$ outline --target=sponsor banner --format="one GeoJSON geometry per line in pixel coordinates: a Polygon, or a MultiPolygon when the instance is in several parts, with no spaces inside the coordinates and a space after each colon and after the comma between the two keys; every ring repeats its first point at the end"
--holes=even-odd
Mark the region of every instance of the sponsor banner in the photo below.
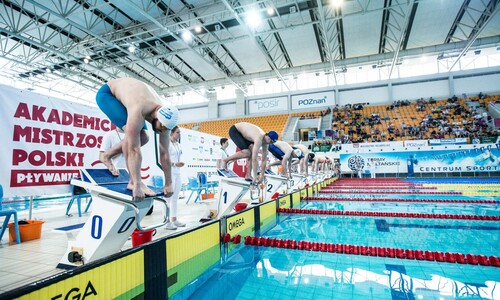
{"type": "Polygon", "coordinates": [[[410,140],[408,141],[404,141],[404,147],[410,148],[414,148],[427,147],[428,145],[428,141],[426,140],[410,140]]]}
{"type": "Polygon", "coordinates": [[[348,149],[350,146],[354,149],[378,149],[376,150],[387,148],[402,148],[403,146],[403,142],[401,141],[397,141],[393,142],[384,142],[364,143],[344,144],[343,145],[343,149],[348,149]]]}
{"type": "Polygon", "coordinates": [[[315,152],[330,152],[332,147],[332,145],[331,144],[328,144],[324,145],[312,145],[312,151],[315,152]]]}
{"type": "Polygon", "coordinates": [[[363,173],[375,170],[378,173],[407,173],[412,170],[415,173],[439,173],[462,172],[500,172],[500,144],[491,144],[486,146],[477,148],[446,150],[413,151],[403,152],[371,153],[340,154],[341,171],[345,173],[357,173],[360,169],[363,173]]]}
{"type": "Polygon", "coordinates": [[[441,145],[462,144],[467,144],[467,138],[449,138],[447,139],[433,139],[429,140],[429,144],[432,146],[441,145]]]}
{"type": "Polygon", "coordinates": [[[271,98],[262,99],[250,100],[248,102],[249,110],[249,114],[259,114],[265,112],[280,111],[280,112],[284,111],[288,111],[288,98],[285,96],[281,97],[271,98]]]}
{"type": "Polygon", "coordinates": [[[115,127],[98,108],[74,103],[0,85],[0,101],[2,105],[0,112],[0,139],[3,143],[0,164],[3,170],[0,182],[4,188],[4,197],[19,196],[29,196],[49,194],[62,194],[70,192],[69,183],[72,177],[78,175],[78,170],[86,166],[90,166],[98,161],[98,150],[104,134],[115,127]]]}
{"type": "Polygon", "coordinates": [[[489,137],[480,137],[480,138],[479,142],[483,144],[495,144],[500,142],[500,137],[496,136],[491,136],[489,137]]]}
{"type": "Polygon", "coordinates": [[[334,106],[335,103],[334,98],[334,91],[324,92],[308,94],[298,95],[291,95],[292,110],[302,110],[312,108],[320,108],[328,106],[334,106]]]}

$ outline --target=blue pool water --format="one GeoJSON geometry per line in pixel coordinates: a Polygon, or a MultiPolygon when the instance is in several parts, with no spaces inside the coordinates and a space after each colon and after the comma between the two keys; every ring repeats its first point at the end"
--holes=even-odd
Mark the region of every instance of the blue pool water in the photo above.
{"type": "MultiPolygon", "coordinates": [[[[240,250],[232,253],[225,262],[212,268],[170,299],[364,299],[500,299],[500,268],[496,267],[431,261],[355,255],[244,245],[240,245],[240,250]]],[[[277,225],[262,236],[302,241],[422,250],[493,256],[500,256],[500,222],[494,221],[373,217],[291,214],[280,213],[277,225]]],[[[424,203],[304,201],[301,208],[344,210],[489,215],[500,215],[498,204],[458,204],[424,203]]],[[[465,199],[460,195],[446,195],[438,199],[465,199]]],[[[397,195],[403,200],[413,195],[397,195]]],[[[391,195],[382,195],[382,198],[395,198],[391,195]]],[[[499,200],[493,196],[489,199],[499,200]]]]}
{"type": "MultiPolygon", "coordinates": [[[[70,202],[71,197],[66,195],[61,195],[54,198],[37,198],[33,199],[33,209],[53,208],[55,206],[64,206],[68,205],[69,200],[70,202]]],[[[3,209],[12,209],[20,212],[29,210],[30,205],[30,201],[29,197],[18,197],[10,199],[4,199],[2,205],[3,209]]]]}
{"type": "MultiPolygon", "coordinates": [[[[278,300],[291,299],[452,299],[499,299],[500,274],[497,268],[477,266],[447,264],[432,262],[403,260],[307,251],[247,246],[234,256],[221,268],[214,268],[204,285],[196,287],[195,292],[187,299],[274,299],[278,300]]],[[[171,299],[184,299],[181,293],[171,299]]]]}
{"type": "Polygon", "coordinates": [[[474,204],[452,203],[432,203],[390,202],[386,202],[338,201],[308,201],[302,205],[302,208],[309,209],[320,209],[350,211],[390,212],[417,213],[440,214],[462,214],[473,215],[496,216],[500,215],[500,208],[499,204],[474,204]]]}

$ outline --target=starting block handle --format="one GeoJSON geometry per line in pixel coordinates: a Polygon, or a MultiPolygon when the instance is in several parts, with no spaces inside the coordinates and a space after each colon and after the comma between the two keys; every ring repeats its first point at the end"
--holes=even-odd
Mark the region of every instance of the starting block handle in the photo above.
{"type": "MultiPolygon", "coordinates": [[[[169,219],[166,215],[164,219],[165,221],[159,224],[146,227],[143,228],[140,224],[139,212],[140,212],[138,208],[134,203],[127,200],[123,200],[112,196],[103,194],[99,194],[99,196],[106,199],[110,201],[116,202],[133,208],[135,215],[136,222],[137,228],[138,230],[143,231],[149,230],[157,228],[164,226],[168,223],[169,219]]],[[[165,199],[161,198],[154,197],[153,200],[156,200],[162,202],[165,206],[165,211],[167,215],[169,210],[167,203],[165,199]]]]}
{"type": "Polygon", "coordinates": [[[260,199],[261,190],[259,186],[252,183],[250,186],[250,197],[252,201],[256,201],[260,199]],[[256,194],[252,191],[257,190],[257,194],[256,196],[253,194],[256,194]]]}

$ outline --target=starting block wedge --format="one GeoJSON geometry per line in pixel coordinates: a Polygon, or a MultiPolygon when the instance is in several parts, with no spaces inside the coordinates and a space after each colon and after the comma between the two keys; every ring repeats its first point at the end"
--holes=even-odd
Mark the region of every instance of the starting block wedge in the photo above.
{"type": "Polygon", "coordinates": [[[91,215],[82,228],[74,241],[69,241],[67,250],[57,267],[65,269],[69,269],[110,255],[119,252],[132,233],[137,228],[141,230],[148,230],[164,226],[168,220],[168,208],[166,200],[161,197],[163,193],[162,188],[148,187],[158,194],[152,197],[148,197],[138,202],[133,200],[132,191],[127,189],[129,178],[127,170],[120,170],[120,176],[114,176],[106,169],[81,169],[81,176],[82,180],[72,179],[71,184],[82,187],[88,190],[92,196],[94,205],[91,215]],[[152,205],[154,200],[159,201],[165,205],[166,211],[165,221],[159,224],[143,228],[140,223],[152,205]]]}
{"type": "Polygon", "coordinates": [[[304,188],[308,183],[308,177],[305,176],[300,174],[294,173],[292,173],[291,186],[291,190],[296,190],[304,188]]]}
{"type": "Polygon", "coordinates": [[[239,177],[237,174],[230,170],[218,169],[217,172],[220,178],[219,188],[215,202],[212,202],[209,208],[210,212],[209,219],[217,219],[230,213],[234,208],[234,207],[250,189],[252,183],[244,179],[239,177]]]}
{"type": "Polygon", "coordinates": [[[274,199],[278,196],[279,196],[280,192],[284,190],[284,189],[288,190],[289,186],[289,180],[286,178],[278,175],[274,175],[266,173],[268,174],[265,175],[266,181],[266,187],[264,191],[263,192],[264,202],[274,199]]]}

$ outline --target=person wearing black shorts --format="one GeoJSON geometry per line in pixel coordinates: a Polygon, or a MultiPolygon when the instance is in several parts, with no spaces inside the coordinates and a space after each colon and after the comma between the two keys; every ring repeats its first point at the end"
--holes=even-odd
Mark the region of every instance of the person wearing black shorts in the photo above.
{"type": "Polygon", "coordinates": [[[272,130],[266,133],[259,126],[245,122],[239,122],[230,127],[229,132],[229,136],[239,149],[236,153],[222,160],[222,168],[227,170],[227,164],[235,160],[247,158],[247,166],[245,178],[246,180],[258,183],[262,182],[266,165],[268,149],[268,145],[278,141],[278,133],[272,130]],[[258,155],[259,149],[262,149],[262,154],[260,168],[260,175],[257,177],[257,171],[259,166],[258,155]]]}

